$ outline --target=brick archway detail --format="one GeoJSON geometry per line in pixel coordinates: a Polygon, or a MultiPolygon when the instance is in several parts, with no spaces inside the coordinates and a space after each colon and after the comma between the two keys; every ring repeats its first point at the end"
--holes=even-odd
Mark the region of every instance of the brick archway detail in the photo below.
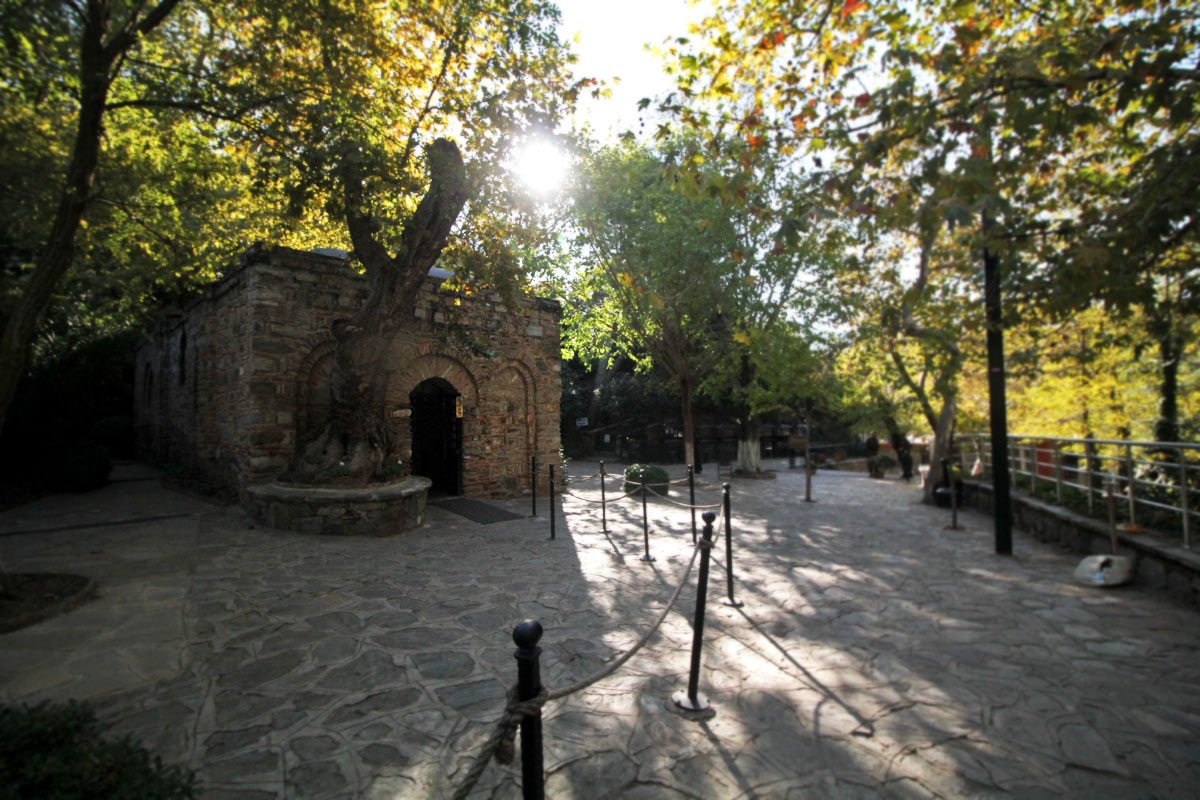
{"type": "Polygon", "coordinates": [[[407,404],[409,392],[421,382],[430,378],[441,378],[449,382],[463,397],[464,407],[473,408],[478,407],[479,397],[477,381],[470,371],[459,361],[442,353],[429,353],[414,358],[393,374],[390,380],[387,397],[396,398],[400,403],[407,404]]]}

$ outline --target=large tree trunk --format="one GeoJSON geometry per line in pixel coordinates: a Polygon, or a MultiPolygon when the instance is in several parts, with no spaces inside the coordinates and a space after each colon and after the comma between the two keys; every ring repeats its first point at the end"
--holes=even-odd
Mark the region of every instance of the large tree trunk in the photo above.
{"type": "Polygon", "coordinates": [[[1154,425],[1154,437],[1157,442],[1178,442],[1180,434],[1178,418],[1178,370],[1183,348],[1182,338],[1174,331],[1168,327],[1158,338],[1160,357],[1160,382],[1159,415],[1154,425]]]}
{"type": "Polygon", "coordinates": [[[336,469],[378,478],[384,457],[392,447],[394,441],[386,420],[384,402],[388,373],[385,362],[396,328],[412,320],[419,289],[444,248],[448,236],[467,199],[468,189],[464,166],[456,144],[439,138],[427,150],[431,185],[401,234],[401,244],[395,257],[390,256],[374,236],[375,221],[364,209],[362,178],[347,161],[340,173],[345,193],[348,227],[357,257],[364,262],[372,287],[363,308],[351,318],[336,321],[331,328],[336,344],[330,387],[330,417],[326,424],[298,446],[287,478],[300,483],[321,483],[336,469]]]}
{"type": "Polygon", "coordinates": [[[750,416],[745,410],[740,422],[735,471],[748,474],[755,474],[762,471],[760,454],[761,450],[761,422],[757,419],[750,416]]]}
{"type": "Polygon", "coordinates": [[[955,418],[956,406],[956,397],[952,395],[943,396],[943,404],[937,417],[934,429],[934,440],[930,458],[931,462],[928,477],[924,487],[923,503],[934,503],[933,496],[934,489],[942,484],[944,477],[941,460],[950,456],[951,432],[955,418]]]}
{"type": "Polygon", "coordinates": [[[679,380],[682,398],[681,402],[685,463],[695,466],[694,428],[692,406],[692,381],[687,377],[680,377],[679,380]]]}
{"type": "Polygon", "coordinates": [[[103,115],[110,83],[111,56],[102,45],[109,22],[108,3],[89,3],[80,41],[80,104],[71,156],[53,223],[45,244],[36,256],[33,275],[9,317],[0,341],[0,432],[22,375],[28,363],[29,347],[40,320],[50,305],[55,289],[71,265],[75,250],[74,242],[89,196],[101,148],[103,115]]]}

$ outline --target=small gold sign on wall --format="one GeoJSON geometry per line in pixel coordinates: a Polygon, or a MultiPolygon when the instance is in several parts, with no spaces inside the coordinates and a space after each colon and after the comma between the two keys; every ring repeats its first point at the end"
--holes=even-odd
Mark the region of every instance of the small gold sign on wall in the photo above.
{"type": "Polygon", "coordinates": [[[456,418],[463,418],[464,414],[464,408],[462,395],[455,398],[455,414],[456,418]]]}

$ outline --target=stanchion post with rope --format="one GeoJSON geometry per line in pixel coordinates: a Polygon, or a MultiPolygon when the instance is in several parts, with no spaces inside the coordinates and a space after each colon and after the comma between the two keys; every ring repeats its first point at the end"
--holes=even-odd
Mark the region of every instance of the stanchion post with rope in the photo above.
{"type": "Polygon", "coordinates": [[[955,483],[948,459],[943,459],[943,467],[951,477],[950,483],[951,489],[951,509],[952,513],[951,522],[949,529],[954,530],[961,530],[958,521],[958,488],[955,483]]]}
{"type": "Polygon", "coordinates": [[[641,495],[643,518],[644,548],[644,555],[639,559],[645,562],[651,562],[655,560],[649,551],[648,534],[647,500],[646,501],[647,479],[644,472],[642,476],[641,495]]]}
{"type": "Polygon", "coordinates": [[[549,476],[548,481],[549,492],[548,496],[549,502],[550,532],[550,540],[556,539],[555,522],[554,488],[554,465],[550,463],[548,472],[549,476]]]}
{"type": "MultiPolygon", "coordinates": [[[[520,724],[520,735],[522,778],[522,795],[524,800],[544,800],[544,772],[542,730],[542,717],[540,709],[524,716],[520,724]]],[[[540,649],[537,645],[543,633],[543,627],[536,620],[528,619],[518,624],[513,631],[512,637],[518,648],[514,653],[518,666],[517,688],[519,701],[527,701],[536,698],[542,691],[540,676],[540,649]]]]}
{"type": "Polygon", "coordinates": [[[723,486],[723,505],[725,530],[726,550],[727,597],[722,599],[723,604],[732,607],[739,608],[743,606],[743,602],[735,599],[733,583],[733,553],[732,544],[731,521],[730,484],[726,482],[723,486]]]}
{"type": "Polygon", "coordinates": [[[812,413],[814,405],[812,397],[806,397],[805,402],[806,411],[804,422],[806,427],[805,434],[805,455],[804,459],[805,473],[805,502],[809,503],[813,502],[811,495],[812,461],[811,457],[812,413]]]}
{"type": "MultiPolygon", "coordinates": [[[[531,699],[521,700],[527,695],[516,685],[509,690],[506,709],[490,736],[483,744],[451,796],[452,800],[465,800],[474,788],[492,759],[502,764],[511,764],[515,754],[514,740],[521,721],[526,717],[538,713],[545,703],[554,701],[579,692],[613,674],[638,653],[659,629],[666,617],[674,608],[688,580],[701,548],[696,546],[668,602],[653,623],[636,643],[617,658],[599,670],[569,686],[554,690],[530,689],[531,699]]],[[[519,640],[514,630],[514,641],[519,645],[529,644],[529,649],[535,648],[537,640],[526,637],[519,640]]],[[[529,750],[541,750],[530,745],[529,750]]],[[[537,626],[538,637],[541,629],[537,626]]]]}
{"type": "Polygon", "coordinates": [[[716,517],[715,512],[708,511],[703,514],[704,526],[699,547],[701,551],[701,562],[698,580],[696,606],[693,627],[694,634],[688,685],[686,690],[677,691],[672,697],[674,703],[685,710],[698,711],[707,709],[710,705],[706,697],[698,692],[698,688],[708,576],[713,534],[713,523],[716,517]]]}
{"type": "Polygon", "coordinates": [[[606,475],[604,462],[601,461],[599,470],[601,494],[602,518],[602,533],[610,533],[607,527],[606,506],[605,481],[606,475]]]}
{"type": "Polygon", "coordinates": [[[693,466],[689,464],[687,470],[689,490],[689,500],[691,520],[691,528],[693,544],[697,544],[697,532],[695,506],[695,490],[694,471],[693,466]]]}
{"type": "Polygon", "coordinates": [[[532,516],[537,517],[537,501],[536,482],[537,484],[536,456],[531,456],[531,490],[532,516]]]}

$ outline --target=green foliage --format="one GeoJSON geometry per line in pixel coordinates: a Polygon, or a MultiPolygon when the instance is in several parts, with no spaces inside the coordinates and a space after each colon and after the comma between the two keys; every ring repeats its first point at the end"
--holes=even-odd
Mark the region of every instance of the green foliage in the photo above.
{"type": "MultiPolygon", "coordinates": [[[[1041,312],[1044,326],[1096,306],[1112,319],[1133,308],[1160,353],[1158,437],[1178,436],[1177,392],[1183,387],[1176,372],[1200,315],[1200,228],[1196,226],[1194,188],[1200,181],[1200,131],[1195,124],[1200,82],[1194,55],[1200,48],[1200,5],[1193,1],[1012,2],[1001,1],[912,3],[899,0],[794,5],[765,0],[725,0],[691,37],[672,47],[680,91],[663,109],[706,140],[706,154],[733,151],[741,166],[721,176],[724,185],[744,185],[763,163],[799,158],[823,171],[821,190],[795,193],[789,220],[830,212],[856,222],[863,261],[856,268],[864,291],[850,301],[864,313],[854,327],[891,374],[882,385],[901,387],[929,420],[941,416],[932,398],[953,402],[964,363],[977,363],[980,338],[978,256],[985,243],[1003,265],[1008,325],[1041,312]],[[990,223],[986,241],[979,225],[985,217],[990,223]]],[[[1103,403],[1103,387],[1088,386],[1091,405],[1103,403]]]]}
{"type": "Polygon", "coordinates": [[[40,798],[44,800],[182,800],[194,797],[194,775],[176,766],[168,766],[127,737],[117,741],[105,740],[102,735],[106,727],[97,721],[93,709],[72,699],[64,704],[43,703],[33,707],[0,705],[0,774],[5,778],[0,785],[0,800],[20,800],[24,798],[40,798]]]}
{"type": "Polygon", "coordinates": [[[873,476],[878,477],[883,477],[887,470],[894,468],[899,466],[899,462],[889,454],[882,453],[867,458],[867,464],[869,473],[873,476]]]}
{"type": "Polygon", "coordinates": [[[64,489],[68,491],[78,493],[90,491],[103,487],[107,482],[112,469],[112,463],[105,448],[95,442],[84,441],[65,445],[65,449],[60,453],[53,453],[42,459],[42,483],[50,489],[64,489]]]}
{"type": "Polygon", "coordinates": [[[710,346],[725,332],[723,314],[737,236],[716,199],[690,196],[677,189],[668,172],[683,154],[674,146],[655,153],[630,144],[601,149],[583,164],[580,192],[574,210],[579,231],[575,248],[582,253],[586,270],[577,280],[564,310],[564,355],[592,359],[626,355],[645,370],[655,363],[677,380],[684,378],[695,380],[703,366],[711,362],[710,346]]]}
{"type": "Polygon", "coordinates": [[[623,471],[624,480],[622,491],[627,493],[636,490],[640,490],[643,485],[648,491],[661,496],[666,496],[670,490],[669,477],[665,469],[658,466],[639,464],[631,464],[623,471]]]}
{"type": "Polygon", "coordinates": [[[134,348],[140,337],[129,330],[98,338],[34,365],[21,386],[10,411],[10,421],[0,436],[0,448],[6,453],[19,454],[0,463],[0,478],[20,485],[54,490],[83,491],[103,485],[111,468],[109,454],[130,457],[133,451],[132,431],[134,348]]]}

